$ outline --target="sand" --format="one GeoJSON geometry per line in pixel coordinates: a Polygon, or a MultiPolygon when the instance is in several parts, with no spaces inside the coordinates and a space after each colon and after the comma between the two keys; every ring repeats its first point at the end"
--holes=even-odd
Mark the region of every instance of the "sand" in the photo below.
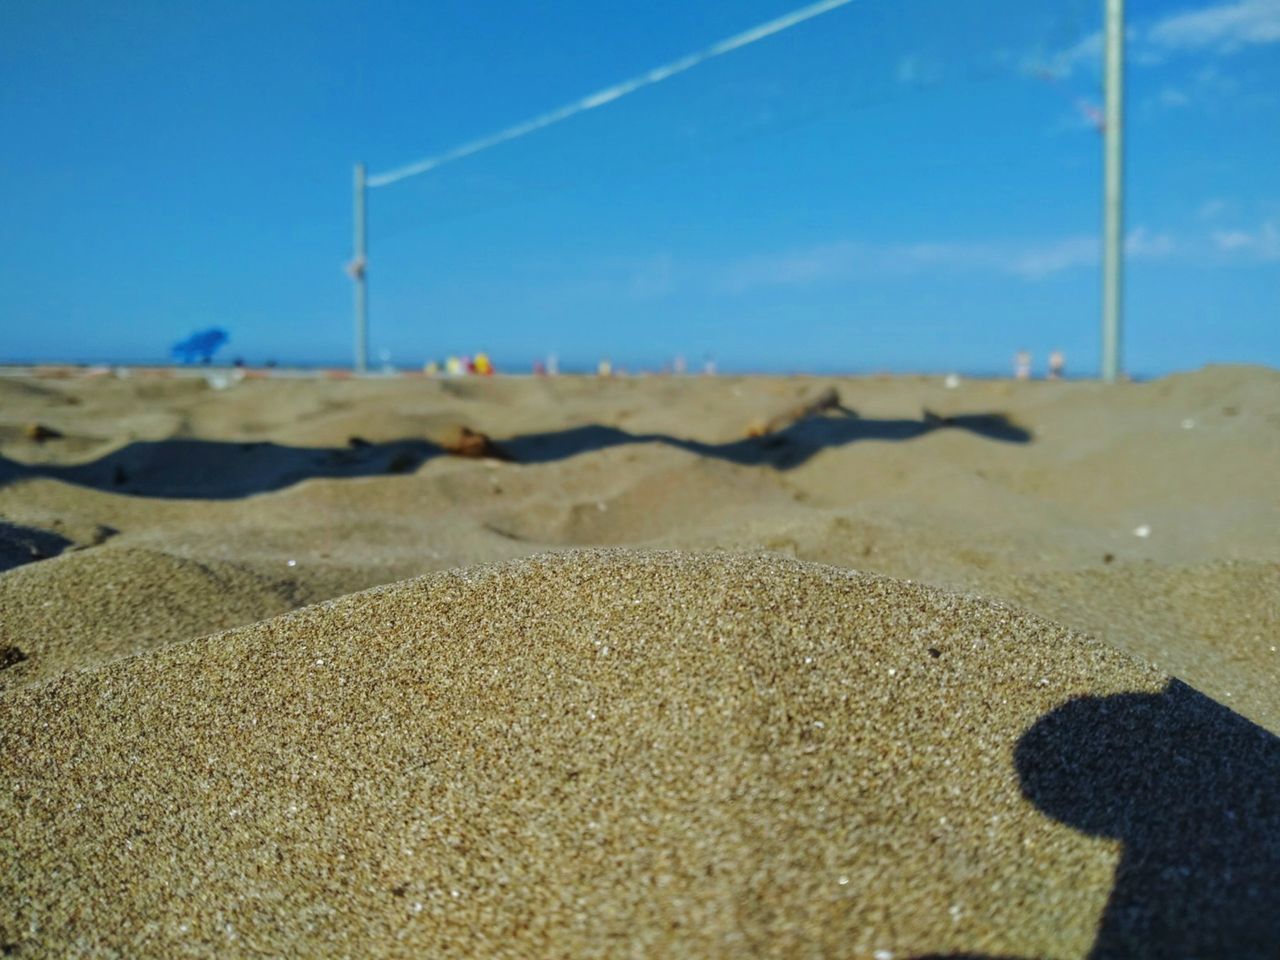
{"type": "Polygon", "coordinates": [[[0,380],[0,862],[0,945],[24,955],[907,956],[949,953],[1031,956],[1273,955],[1280,870],[1276,731],[1280,731],[1280,373],[1256,368],[1215,368],[1145,384],[964,382],[954,390],[931,378],[672,378],[520,380],[248,381],[220,391],[202,379],[0,380]],[[753,441],[745,430],[832,385],[846,407],[753,441]],[[442,454],[461,426],[487,432],[512,460],[466,460],[442,454]]]}
{"type": "Polygon", "coordinates": [[[962,950],[1024,955],[1081,955],[1093,945],[1145,944],[1147,955],[1226,942],[1258,957],[1275,945],[1269,892],[1280,853],[1276,738],[1109,647],[1008,608],[915,585],[774,558],[584,552],[446,573],[325,603],[302,612],[33,686],[0,701],[9,872],[0,893],[7,941],[46,955],[109,949],[136,956],[210,952],[431,956],[629,955],[898,956],[962,950]],[[1155,858],[1142,872],[1189,871],[1138,891],[1100,931],[1118,863],[1155,858]],[[1253,850],[1223,828],[1227,810],[1258,834],[1253,850]],[[1132,816],[1165,816],[1172,840],[1127,823],[1132,816]],[[1064,704],[1087,715],[1054,716],[1064,704]],[[1215,795],[1220,776],[1235,786],[1215,795]]]}

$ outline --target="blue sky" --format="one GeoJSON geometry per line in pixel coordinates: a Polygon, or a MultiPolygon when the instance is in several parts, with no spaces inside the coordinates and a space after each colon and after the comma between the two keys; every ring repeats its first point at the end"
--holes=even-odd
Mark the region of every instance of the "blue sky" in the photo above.
{"type": "MultiPolygon", "coordinates": [[[[1016,348],[1065,350],[1072,373],[1097,370],[1101,140],[1088,115],[1100,98],[1100,0],[859,0],[553,127],[370,193],[371,348],[402,364],[485,348],[511,370],[548,351],[583,366],[606,354],[631,367],[712,353],[723,369],[1005,371],[1016,348]]],[[[666,63],[799,6],[778,0],[523,3],[435,0],[431,3],[220,3],[9,0],[0,7],[0,330],[0,360],[163,360],[170,344],[198,327],[222,325],[233,335],[227,357],[344,362],[350,359],[351,163],[364,159],[375,174],[447,150],[666,63]]],[[[1129,0],[1129,256],[1125,356],[1129,370],[1148,375],[1223,360],[1280,364],[1280,0],[1129,0]]]]}

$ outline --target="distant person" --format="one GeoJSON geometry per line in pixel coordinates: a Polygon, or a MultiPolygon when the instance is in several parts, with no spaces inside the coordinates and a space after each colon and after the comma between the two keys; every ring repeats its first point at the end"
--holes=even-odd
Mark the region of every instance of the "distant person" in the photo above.
{"type": "Polygon", "coordinates": [[[424,364],[423,372],[426,376],[433,377],[437,376],[440,371],[440,366],[438,362],[433,359],[424,364]]]}
{"type": "Polygon", "coordinates": [[[547,375],[545,363],[541,360],[535,360],[533,361],[532,370],[534,376],[542,377],[547,375]]]}
{"type": "Polygon", "coordinates": [[[673,363],[673,370],[676,375],[684,375],[687,371],[687,364],[686,359],[681,353],[675,356],[673,363]]]}
{"type": "Polygon", "coordinates": [[[1016,353],[1014,361],[1015,378],[1020,381],[1026,381],[1031,379],[1031,374],[1032,358],[1030,352],[1025,350],[1021,350],[1016,353]]]}
{"type": "Polygon", "coordinates": [[[459,357],[451,355],[446,360],[445,369],[446,375],[454,377],[461,376],[465,371],[462,360],[459,357]]]}
{"type": "Polygon", "coordinates": [[[1061,351],[1056,349],[1049,355],[1048,366],[1048,373],[1049,379],[1054,380],[1062,379],[1065,374],[1065,357],[1061,351]]]}
{"type": "Polygon", "coordinates": [[[479,352],[475,356],[472,362],[472,372],[478,375],[485,376],[491,376],[495,373],[495,369],[489,356],[484,352],[479,352]]]}
{"type": "Polygon", "coordinates": [[[612,377],[613,369],[611,361],[607,358],[602,358],[597,365],[597,376],[602,377],[612,377]]]}
{"type": "Polygon", "coordinates": [[[704,375],[709,376],[714,376],[717,372],[716,360],[709,354],[704,358],[703,371],[704,375]]]}
{"type": "Polygon", "coordinates": [[[559,372],[558,359],[558,355],[553,352],[547,355],[546,362],[546,371],[547,375],[553,377],[557,376],[559,372]]]}

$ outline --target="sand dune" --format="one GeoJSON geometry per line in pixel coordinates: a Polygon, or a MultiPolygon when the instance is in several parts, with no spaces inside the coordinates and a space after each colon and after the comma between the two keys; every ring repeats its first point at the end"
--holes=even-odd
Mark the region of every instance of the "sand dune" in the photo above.
{"type": "MultiPolygon", "coordinates": [[[[308,602],[439,569],[565,547],[620,545],[708,550],[767,550],[1016,600],[1070,626],[1102,634],[1277,729],[1273,690],[1280,686],[1280,663],[1265,640],[1275,616],[1263,592],[1218,576],[1211,601],[1196,589],[1154,589],[1164,575],[1225,563],[1280,564],[1280,373],[1258,368],[1213,368],[1146,384],[966,382],[952,391],[930,378],[795,379],[699,378],[416,381],[248,381],[221,392],[196,379],[0,380],[0,560],[6,568],[75,548],[137,548],[201,563],[247,565],[268,581],[291,581],[291,592],[196,590],[189,581],[156,578],[149,595],[172,609],[211,613],[178,617],[164,636],[175,639],[278,614],[282,595],[308,602]],[[772,438],[743,439],[748,427],[830,385],[838,387],[845,410],[800,423],[772,438]],[[440,443],[461,425],[487,432],[515,461],[460,461],[445,455],[440,443]],[[1177,624],[1183,654],[1163,652],[1149,617],[1124,613],[1160,603],[1162,623],[1177,624]],[[62,436],[36,443],[23,432],[32,423],[46,424],[62,436]],[[939,429],[921,415],[925,407],[954,421],[939,429]],[[1229,676],[1210,662],[1249,664],[1229,676]]],[[[93,664],[103,656],[90,638],[67,638],[93,664]]],[[[65,658],[42,668],[28,662],[26,676],[45,676],[70,663],[65,658]]],[[[0,597],[29,589],[26,573],[0,597]]]]}
{"type": "Polygon", "coordinates": [[[1015,578],[1001,593],[1012,601],[1057,620],[1073,622],[1094,635],[1179,677],[1194,677],[1198,689],[1274,731],[1280,728],[1280,564],[1235,561],[1186,567],[1155,567],[1149,564],[1127,564],[1110,570],[1036,574],[1015,578]]]}
{"type": "Polygon", "coordinates": [[[1280,373],[1256,368],[1212,368],[1145,384],[966,382],[950,390],[938,378],[713,378],[253,381],[217,390],[203,379],[0,380],[0,801],[3,811],[0,945],[45,957],[99,948],[127,954],[511,955],[920,955],[1155,956],[1184,941],[1206,955],[1265,956],[1280,934],[1251,897],[1277,898],[1276,739],[1280,726],[1280,496],[1280,373]],[[746,429],[832,386],[843,406],[758,439],[746,429]],[[491,436],[508,460],[461,460],[444,449],[463,425],[491,436]],[[520,558],[596,546],[672,552],[520,558]]]}
{"type": "Polygon", "coordinates": [[[158,955],[182,953],[513,956],[547,955],[858,956],[959,951],[1034,956],[1079,956],[1091,947],[1154,956],[1207,944],[1262,957],[1280,932],[1261,892],[1280,866],[1279,740],[1112,648],[1007,608],[894,581],[768,558],[701,558],[678,554],[584,553],[453,572],[363,593],[259,624],[29,687],[0,700],[6,846],[13,855],[0,900],[5,938],[35,956],[82,950],[158,955]]]}
{"type": "Polygon", "coordinates": [[[50,677],[68,669],[87,666],[116,657],[284,613],[309,600],[324,598],[284,575],[262,575],[247,565],[218,561],[197,561],[156,550],[104,547],[98,550],[69,553],[47,562],[23,566],[0,579],[0,646],[18,651],[23,659],[0,673],[0,689],[50,677]]]}

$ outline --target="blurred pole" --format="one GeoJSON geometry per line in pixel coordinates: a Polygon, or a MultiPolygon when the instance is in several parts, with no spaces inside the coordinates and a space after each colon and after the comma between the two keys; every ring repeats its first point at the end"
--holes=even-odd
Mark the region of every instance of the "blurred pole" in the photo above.
{"type": "Polygon", "coordinates": [[[1120,372],[1121,362],[1120,348],[1122,321],[1124,252],[1123,158],[1124,0],[1106,0],[1106,28],[1104,165],[1104,257],[1101,373],[1104,381],[1115,382],[1120,372]]]}
{"type": "Polygon", "coordinates": [[[359,373],[367,372],[367,300],[366,221],[366,169],[364,163],[356,163],[354,170],[354,255],[352,274],[355,284],[355,370],[359,373]]]}

